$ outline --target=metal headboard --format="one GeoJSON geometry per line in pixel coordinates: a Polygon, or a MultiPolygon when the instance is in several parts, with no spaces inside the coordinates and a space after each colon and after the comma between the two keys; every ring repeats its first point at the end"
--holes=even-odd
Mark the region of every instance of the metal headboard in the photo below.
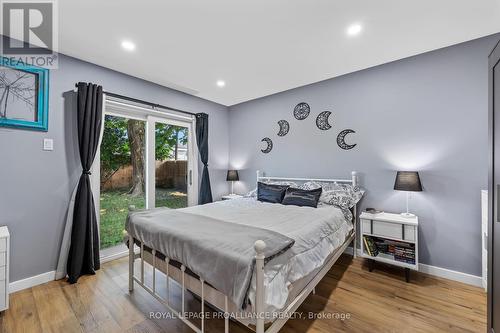
{"type": "Polygon", "coordinates": [[[354,186],[358,186],[358,176],[356,171],[351,171],[351,179],[325,179],[303,178],[296,178],[282,177],[266,176],[259,170],[257,170],[257,181],[273,180],[284,181],[294,181],[305,182],[312,181],[319,182],[342,183],[348,183],[354,186]]]}

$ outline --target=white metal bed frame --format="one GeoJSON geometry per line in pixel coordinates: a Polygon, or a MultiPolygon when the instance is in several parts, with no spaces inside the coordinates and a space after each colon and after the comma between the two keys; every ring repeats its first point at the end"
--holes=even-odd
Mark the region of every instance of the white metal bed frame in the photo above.
{"type": "MultiPolygon", "coordinates": [[[[135,282],[171,311],[196,333],[204,333],[205,329],[204,314],[204,303],[207,302],[206,296],[212,301],[208,303],[224,312],[225,323],[224,328],[225,333],[229,332],[229,314],[228,297],[209,285],[201,278],[197,279],[190,275],[185,273],[186,267],[181,263],[180,269],[170,264],[170,260],[167,256],[163,262],[156,255],[156,250],[152,248],[151,253],[144,250],[144,244],[140,242],[140,251],[137,255],[134,250],[134,238],[129,235],[129,292],[133,291],[135,282]],[[201,328],[194,325],[186,315],[185,306],[185,294],[186,288],[201,298],[201,328]],[[179,283],[182,289],[181,298],[181,311],[174,309],[169,301],[170,289],[170,278],[179,283]],[[166,300],[156,292],[156,269],[164,272],[166,279],[166,300]],[[144,261],[151,264],[153,269],[152,286],[146,285],[144,277],[144,261]],[[134,262],[136,258],[140,258],[140,278],[136,277],[134,273],[134,262]]],[[[264,263],[265,259],[264,252],[266,245],[264,241],[258,240],[254,244],[256,265],[255,267],[256,277],[255,303],[253,316],[256,322],[255,327],[255,333],[277,333],[310,293],[314,291],[315,287],[332,267],[351,242],[353,243],[353,254],[356,258],[356,240],[357,218],[356,205],[353,209],[353,231],[340,248],[336,250],[332,256],[295,298],[288,305],[281,313],[285,314],[280,316],[265,330],[266,315],[264,311],[265,288],[264,281],[264,263]]],[[[303,182],[312,181],[324,183],[348,183],[354,186],[358,185],[358,176],[354,170],[351,174],[351,179],[321,179],[299,178],[273,177],[261,175],[260,171],[257,171],[257,181],[280,181],[303,182]]],[[[248,327],[251,326],[238,318],[234,318],[248,327]]]]}

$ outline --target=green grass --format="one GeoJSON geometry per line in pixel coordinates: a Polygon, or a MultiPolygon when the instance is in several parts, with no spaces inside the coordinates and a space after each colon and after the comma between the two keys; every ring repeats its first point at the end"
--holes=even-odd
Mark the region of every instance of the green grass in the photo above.
{"type": "MultiPolygon", "coordinates": [[[[100,243],[101,249],[111,247],[122,243],[123,239],[123,233],[125,222],[128,212],[128,205],[134,205],[138,208],[145,208],[145,200],[144,196],[134,197],[129,196],[126,190],[115,190],[113,191],[106,191],[101,193],[100,204],[100,243]]],[[[185,193],[170,189],[156,189],[156,207],[182,208],[187,206],[187,197],[185,193]]]]}

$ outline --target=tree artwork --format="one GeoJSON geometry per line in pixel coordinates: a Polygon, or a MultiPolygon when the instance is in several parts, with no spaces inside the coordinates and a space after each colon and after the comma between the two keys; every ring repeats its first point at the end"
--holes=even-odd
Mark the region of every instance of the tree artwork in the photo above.
{"type": "Polygon", "coordinates": [[[35,104],[36,102],[36,77],[31,73],[25,72],[20,70],[16,70],[4,67],[0,67],[0,118],[5,118],[9,117],[14,118],[19,118],[29,120],[36,120],[35,104]],[[15,114],[10,113],[15,112],[15,114]]]}

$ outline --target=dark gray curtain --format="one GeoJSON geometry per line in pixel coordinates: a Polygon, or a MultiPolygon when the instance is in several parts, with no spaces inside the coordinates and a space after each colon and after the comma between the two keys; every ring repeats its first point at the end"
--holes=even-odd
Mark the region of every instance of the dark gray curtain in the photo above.
{"type": "Polygon", "coordinates": [[[198,148],[200,153],[200,157],[203,164],[203,169],[199,195],[198,202],[200,204],[210,203],[213,202],[210,181],[208,167],[208,114],[202,113],[198,113],[196,116],[196,135],[198,148]]]}
{"type": "Polygon", "coordinates": [[[103,96],[102,87],[94,84],[81,83],[78,83],[77,112],[77,122],[79,149],[82,171],[77,190],[75,200],[71,237],[71,242],[67,264],[68,281],[71,283],[76,283],[79,277],[85,274],[93,274],[100,268],[99,247],[99,238],[93,197],[89,175],[95,156],[98,147],[101,130],[102,114],[102,100],[103,96]]]}

